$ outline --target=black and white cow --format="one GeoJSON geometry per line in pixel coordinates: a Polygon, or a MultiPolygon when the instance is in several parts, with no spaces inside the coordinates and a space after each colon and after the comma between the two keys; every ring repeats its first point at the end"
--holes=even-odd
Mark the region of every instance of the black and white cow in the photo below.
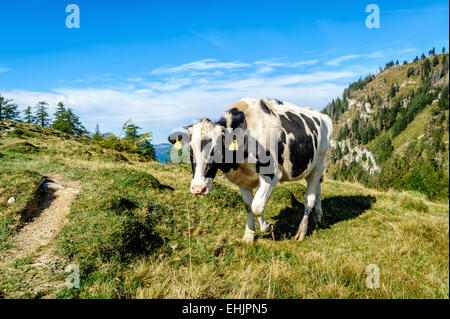
{"type": "Polygon", "coordinates": [[[193,175],[190,190],[193,194],[207,194],[211,189],[214,178],[219,168],[232,183],[239,186],[247,211],[247,223],[244,240],[249,242],[254,241],[255,235],[254,215],[257,218],[261,232],[271,232],[275,227],[264,219],[264,208],[275,185],[280,181],[291,181],[305,178],[307,182],[304,215],[295,238],[301,240],[305,239],[310,211],[314,208],[318,222],[322,221],[321,194],[321,181],[324,165],[325,155],[328,150],[333,128],[331,118],[311,108],[303,108],[273,99],[263,99],[245,98],[233,105],[217,123],[206,119],[185,128],[189,133],[176,132],[170,135],[169,141],[178,148],[185,144],[189,144],[193,175]],[[253,194],[255,187],[257,191],[253,194]]]}

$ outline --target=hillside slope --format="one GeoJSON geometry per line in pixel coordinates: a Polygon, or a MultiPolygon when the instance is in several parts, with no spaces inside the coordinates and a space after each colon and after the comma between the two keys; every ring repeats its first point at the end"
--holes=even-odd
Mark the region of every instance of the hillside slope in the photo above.
{"type": "Polygon", "coordinates": [[[329,161],[328,171],[331,177],[342,180],[356,180],[369,186],[385,189],[389,188],[417,190],[425,194],[431,199],[448,199],[449,167],[449,116],[448,97],[449,81],[448,54],[439,54],[401,65],[391,62],[376,76],[370,75],[350,85],[344,92],[342,97],[332,101],[323,111],[332,117],[335,123],[335,130],[333,148],[329,161]]]}
{"type": "Polygon", "coordinates": [[[254,244],[245,244],[241,239],[245,228],[246,214],[237,188],[219,175],[211,193],[202,197],[194,197],[188,190],[191,174],[189,165],[169,165],[140,159],[131,154],[102,149],[85,138],[77,138],[49,129],[21,123],[5,122],[0,133],[0,249],[19,249],[20,245],[14,242],[14,234],[20,231],[21,217],[39,196],[37,191],[46,177],[57,175],[80,186],[81,190],[72,201],[66,223],[54,241],[20,258],[4,260],[10,267],[0,267],[0,296],[7,298],[23,297],[28,298],[244,298],[448,298],[449,294],[449,212],[447,203],[432,202],[417,192],[379,191],[368,189],[359,184],[325,179],[322,186],[325,226],[317,226],[311,218],[310,232],[303,243],[291,239],[302,217],[305,186],[303,182],[285,183],[276,187],[267,205],[266,218],[276,225],[275,241],[269,234],[260,234],[254,244]],[[70,264],[79,266],[81,276],[79,289],[64,288],[65,267],[70,264]],[[380,272],[380,287],[373,289],[366,287],[368,265],[376,265],[380,272]],[[46,261],[39,263],[41,252],[49,252],[46,261]],[[6,202],[11,197],[17,198],[13,205],[6,202]]]}

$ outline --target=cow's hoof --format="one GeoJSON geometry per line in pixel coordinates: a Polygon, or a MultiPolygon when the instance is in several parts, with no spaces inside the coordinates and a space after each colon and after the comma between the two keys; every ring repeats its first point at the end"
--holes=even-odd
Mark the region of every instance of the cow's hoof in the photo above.
{"type": "Polygon", "coordinates": [[[299,241],[303,241],[305,238],[305,234],[303,234],[299,232],[298,231],[294,238],[299,241]]]}
{"type": "Polygon", "coordinates": [[[303,218],[302,222],[300,224],[297,234],[295,235],[295,239],[299,241],[303,241],[305,239],[307,231],[308,222],[308,218],[303,218]]]}
{"type": "Polygon", "coordinates": [[[251,243],[255,241],[256,232],[251,230],[247,229],[244,235],[243,240],[243,241],[247,243],[251,243]]]}
{"type": "Polygon", "coordinates": [[[318,214],[317,217],[317,222],[318,224],[322,224],[323,222],[323,215],[322,214],[318,214]]]}
{"type": "Polygon", "coordinates": [[[274,232],[275,230],[275,225],[270,223],[266,223],[268,224],[264,227],[260,229],[262,233],[263,232],[274,232]]]}
{"type": "Polygon", "coordinates": [[[315,217],[316,221],[318,224],[322,224],[324,219],[323,217],[323,213],[322,210],[318,210],[317,212],[316,210],[315,217]]]}

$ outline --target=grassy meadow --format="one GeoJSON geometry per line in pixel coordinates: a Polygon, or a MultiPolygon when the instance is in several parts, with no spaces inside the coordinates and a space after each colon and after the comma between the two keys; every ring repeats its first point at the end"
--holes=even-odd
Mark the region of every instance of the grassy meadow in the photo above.
{"type": "Polygon", "coordinates": [[[359,184],[325,179],[322,185],[325,225],[317,225],[310,219],[309,234],[302,243],[292,239],[303,213],[305,182],[284,183],[277,186],[268,203],[265,217],[277,226],[274,235],[258,233],[256,243],[246,244],[241,239],[245,231],[246,215],[238,188],[219,175],[211,194],[195,198],[188,190],[191,174],[189,165],[168,165],[144,160],[137,155],[102,149],[85,138],[78,138],[46,128],[14,122],[4,122],[0,140],[0,252],[14,246],[11,235],[19,228],[21,214],[32,205],[38,188],[45,176],[56,174],[80,184],[81,190],[72,203],[67,223],[51,245],[59,262],[52,268],[36,268],[34,260],[39,251],[22,260],[12,260],[8,269],[0,269],[0,297],[9,298],[449,298],[449,202],[430,202],[420,193],[392,191],[382,192],[365,188],[359,184]],[[42,287],[39,291],[31,289],[36,275],[43,280],[65,282],[64,268],[69,264],[79,264],[81,276],[80,289],[42,287]],[[380,271],[380,288],[366,288],[367,266],[376,264],[380,271]],[[5,203],[12,195],[17,200],[11,205],[5,203]]]}

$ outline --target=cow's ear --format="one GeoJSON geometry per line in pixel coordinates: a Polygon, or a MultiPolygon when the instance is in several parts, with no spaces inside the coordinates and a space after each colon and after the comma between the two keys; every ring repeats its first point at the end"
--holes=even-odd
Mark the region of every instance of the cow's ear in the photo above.
{"type": "Polygon", "coordinates": [[[175,148],[179,149],[190,142],[190,135],[186,133],[182,132],[173,132],[168,138],[169,142],[175,146],[175,148]]]}
{"type": "Polygon", "coordinates": [[[189,125],[191,126],[184,126],[183,128],[189,132],[190,133],[192,133],[192,129],[193,125],[189,125]]]}

